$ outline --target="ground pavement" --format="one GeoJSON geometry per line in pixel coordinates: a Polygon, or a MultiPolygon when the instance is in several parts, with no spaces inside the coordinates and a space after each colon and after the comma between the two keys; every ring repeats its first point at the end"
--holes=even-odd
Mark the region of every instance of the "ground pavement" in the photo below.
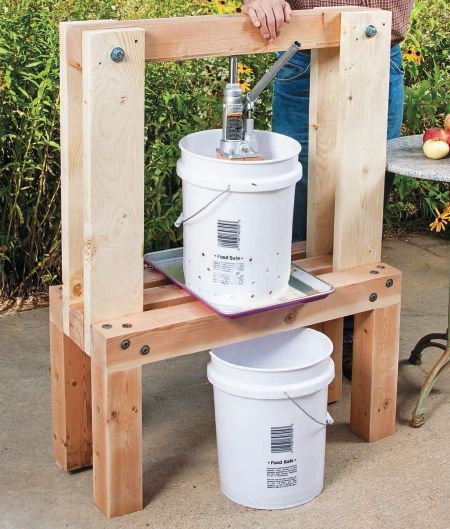
{"type": "Polygon", "coordinates": [[[259,511],[236,505],[222,495],[219,488],[213,412],[212,389],[206,379],[207,352],[147,365],[143,370],[144,406],[143,413],[144,511],[107,521],[92,502],[92,469],[65,475],[53,462],[51,456],[49,350],[47,308],[0,317],[0,529],[179,529],[316,529],[428,529],[448,529],[450,525],[450,401],[450,369],[440,378],[428,402],[425,426],[413,430],[407,424],[425,374],[438,354],[438,350],[429,350],[421,367],[407,364],[408,353],[419,338],[429,332],[442,332],[446,327],[447,289],[450,243],[430,237],[412,237],[407,241],[384,240],[384,260],[404,271],[397,429],[396,436],[371,444],[363,442],[348,429],[350,384],[344,383],[344,399],[328,408],[337,422],[328,430],[324,493],[307,505],[283,511],[259,511]]]}

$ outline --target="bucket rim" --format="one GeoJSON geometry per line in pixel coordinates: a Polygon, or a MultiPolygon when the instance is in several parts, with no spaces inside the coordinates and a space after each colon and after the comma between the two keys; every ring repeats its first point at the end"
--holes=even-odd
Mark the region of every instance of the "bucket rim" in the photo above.
{"type": "Polygon", "coordinates": [[[207,367],[207,378],[214,388],[223,392],[243,398],[261,400],[289,400],[289,398],[295,398],[314,394],[328,386],[335,376],[335,366],[333,361],[330,357],[325,368],[321,373],[311,378],[288,384],[279,382],[273,385],[249,383],[242,380],[238,381],[231,379],[229,374],[218,372],[219,368],[210,361],[207,367]]]}
{"type": "MultiPolygon", "coordinates": [[[[184,152],[191,157],[211,161],[215,163],[226,164],[234,164],[245,163],[245,166],[256,165],[266,165],[283,162],[293,158],[293,155],[285,158],[276,158],[265,160],[247,160],[243,162],[238,160],[215,158],[195,153],[189,150],[181,144],[191,136],[213,132],[221,131],[221,129],[208,129],[206,130],[198,131],[188,134],[179,140],[178,145],[183,154],[184,152]]],[[[297,144],[298,150],[296,157],[298,157],[302,150],[301,144],[296,140],[286,135],[271,131],[255,130],[254,133],[270,134],[278,136],[293,144],[297,144]]]]}
{"type": "Polygon", "coordinates": [[[331,357],[333,350],[333,343],[328,336],[313,329],[304,328],[307,330],[320,335],[327,343],[329,347],[327,353],[323,355],[318,359],[300,366],[298,365],[285,368],[261,368],[244,366],[226,361],[215,354],[213,350],[210,350],[210,356],[214,361],[234,369],[242,371],[273,373],[278,373],[296,371],[303,369],[307,369],[316,365],[331,357]]]}

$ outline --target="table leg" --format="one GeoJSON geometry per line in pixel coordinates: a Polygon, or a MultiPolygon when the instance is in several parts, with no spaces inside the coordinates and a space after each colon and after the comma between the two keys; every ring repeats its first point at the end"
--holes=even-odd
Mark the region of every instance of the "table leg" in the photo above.
{"type": "Polygon", "coordinates": [[[449,293],[448,320],[447,341],[446,348],[441,356],[432,368],[423,385],[417,401],[416,406],[413,412],[412,417],[409,423],[411,427],[421,427],[424,423],[425,404],[431,390],[439,375],[449,366],[450,358],[450,337],[448,331],[450,327],[450,291],[449,293]]]}
{"type": "Polygon", "coordinates": [[[434,347],[439,348],[445,350],[447,345],[433,341],[436,340],[448,340],[448,329],[446,333],[432,333],[425,336],[419,340],[412,351],[410,355],[409,362],[414,365],[422,365],[422,352],[427,348],[434,347]]]}
{"type": "Polygon", "coordinates": [[[438,377],[450,364],[450,347],[447,347],[446,349],[429,373],[423,385],[417,401],[416,406],[413,412],[412,417],[409,423],[411,427],[421,427],[424,423],[425,404],[432,388],[438,377]]]}

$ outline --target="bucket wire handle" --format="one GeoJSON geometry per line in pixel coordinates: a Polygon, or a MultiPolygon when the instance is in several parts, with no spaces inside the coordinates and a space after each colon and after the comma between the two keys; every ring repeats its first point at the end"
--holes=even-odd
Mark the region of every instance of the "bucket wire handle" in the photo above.
{"type": "Polygon", "coordinates": [[[226,193],[230,191],[231,187],[229,184],[228,187],[223,191],[217,195],[200,209],[196,212],[185,219],[183,219],[183,211],[177,219],[174,224],[174,226],[178,228],[179,227],[186,222],[190,220],[199,214],[207,208],[218,199],[226,193]]]}
{"type": "Polygon", "coordinates": [[[331,425],[335,422],[334,421],[327,411],[327,418],[325,423],[318,420],[311,415],[290,396],[289,396],[287,392],[285,392],[286,397],[307,416],[316,423],[322,426],[326,426],[331,425]]]}

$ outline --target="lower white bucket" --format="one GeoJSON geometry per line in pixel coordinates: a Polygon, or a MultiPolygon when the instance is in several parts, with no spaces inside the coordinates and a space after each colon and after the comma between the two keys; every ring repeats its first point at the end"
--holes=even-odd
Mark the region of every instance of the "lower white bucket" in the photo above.
{"type": "Polygon", "coordinates": [[[298,329],[218,348],[211,352],[211,359],[208,365],[208,379],[213,385],[220,481],[222,492],[233,501],[252,508],[277,509],[293,507],[310,501],[323,490],[326,425],[331,422],[327,413],[328,385],[334,377],[334,364],[330,357],[332,350],[332,343],[324,334],[311,329],[298,329]]]}

